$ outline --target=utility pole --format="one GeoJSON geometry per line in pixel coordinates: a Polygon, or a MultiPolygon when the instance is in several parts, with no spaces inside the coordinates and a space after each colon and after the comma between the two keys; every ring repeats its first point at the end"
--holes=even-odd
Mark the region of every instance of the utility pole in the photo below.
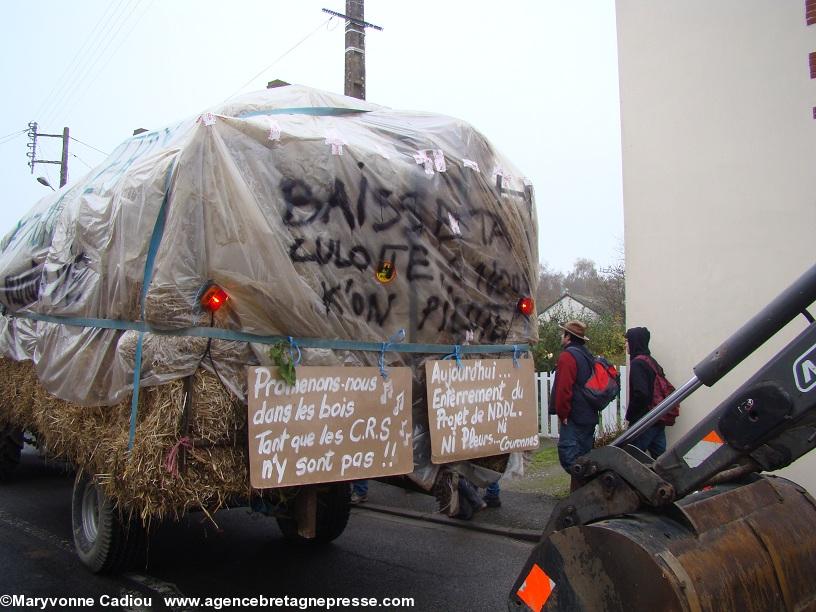
{"type": "Polygon", "coordinates": [[[62,187],[68,182],[68,157],[69,127],[64,127],[62,134],[47,134],[37,132],[38,125],[35,121],[28,124],[28,135],[31,141],[27,146],[29,150],[26,156],[31,160],[27,163],[31,169],[31,173],[34,174],[34,165],[38,163],[55,164],[60,164],[60,187],[62,187]],[[62,152],[61,161],[43,160],[36,159],[37,151],[37,139],[41,137],[62,138],[62,152]]]}
{"type": "Polygon", "coordinates": [[[344,94],[359,99],[365,99],[365,28],[372,28],[382,31],[382,27],[364,21],[364,0],[346,0],[346,15],[323,8],[323,12],[346,19],[345,32],[345,75],[344,94]]]}
{"type": "Polygon", "coordinates": [[[345,25],[345,74],[344,95],[365,100],[365,39],[364,4],[363,0],[346,0],[346,11],[347,17],[345,25]]]}

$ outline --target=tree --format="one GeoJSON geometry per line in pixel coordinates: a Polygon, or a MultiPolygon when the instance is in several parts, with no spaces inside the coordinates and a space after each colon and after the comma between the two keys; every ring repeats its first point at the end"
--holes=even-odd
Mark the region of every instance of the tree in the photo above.
{"type": "MultiPolygon", "coordinates": [[[[600,271],[592,260],[585,258],[576,259],[571,272],[565,276],[552,270],[545,263],[539,266],[539,287],[536,298],[540,309],[554,302],[567,291],[575,297],[587,299],[600,316],[597,320],[577,318],[587,324],[589,341],[586,345],[592,353],[605,356],[613,364],[620,365],[625,363],[625,265],[622,250],[617,263],[600,271]]],[[[559,326],[575,316],[565,311],[555,311],[547,322],[539,321],[539,342],[531,348],[537,371],[549,371],[554,369],[561,347],[560,343],[563,331],[559,326]]]]}
{"type": "Polygon", "coordinates": [[[621,321],[625,321],[625,265],[622,259],[612,266],[602,270],[603,278],[599,293],[599,302],[609,314],[621,321]]]}
{"type": "Polygon", "coordinates": [[[539,271],[538,286],[536,296],[536,303],[540,310],[558,300],[564,292],[564,275],[551,269],[548,264],[544,263],[539,265],[539,271]]]}
{"type": "MultiPolygon", "coordinates": [[[[624,335],[626,331],[623,320],[607,313],[602,315],[597,319],[577,318],[587,326],[587,348],[595,355],[602,355],[608,359],[611,364],[622,365],[626,363],[626,339],[624,335]]],[[[548,321],[540,321],[538,325],[538,342],[532,347],[533,359],[535,363],[536,370],[540,372],[548,372],[555,369],[555,365],[561,352],[561,337],[565,331],[559,326],[573,316],[557,315],[548,321]]]]}
{"type": "MultiPolygon", "coordinates": [[[[615,365],[625,364],[626,358],[625,352],[624,321],[605,313],[597,320],[582,320],[587,326],[587,335],[589,339],[586,346],[593,354],[602,355],[615,365]]],[[[561,350],[561,340],[563,331],[558,324],[565,322],[565,317],[560,317],[539,323],[539,342],[531,348],[537,371],[550,371],[554,369],[561,350]]]]}
{"type": "Polygon", "coordinates": [[[622,253],[619,260],[610,267],[598,270],[595,263],[591,260],[584,258],[580,258],[575,261],[574,268],[564,279],[564,285],[567,291],[575,297],[588,300],[590,306],[601,314],[609,315],[623,321],[625,320],[625,264],[622,253]]]}
{"type": "Polygon", "coordinates": [[[584,258],[580,258],[575,261],[573,269],[565,278],[565,286],[567,291],[574,295],[595,298],[599,294],[603,280],[599,274],[595,263],[591,260],[584,258]]]}

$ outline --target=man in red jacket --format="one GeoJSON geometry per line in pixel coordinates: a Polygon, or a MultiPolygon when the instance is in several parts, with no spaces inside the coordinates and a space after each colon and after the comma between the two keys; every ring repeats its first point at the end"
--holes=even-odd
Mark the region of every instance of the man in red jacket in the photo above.
{"type": "MultiPolygon", "coordinates": [[[[591,376],[594,358],[585,345],[587,340],[585,323],[577,320],[573,320],[560,327],[564,331],[561,342],[563,350],[559,356],[556,367],[556,374],[552,392],[552,403],[558,416],[560,424],[558,447],[559,460],[563,468],[569,473],[571,467],[577,458],[586,454],[593,448],[595,429],[598,422],[598,413],[587,401],[579,389],[591,376]]],[[[576,488],[577,483],[574,479],[571,487],[576,488]]]]}

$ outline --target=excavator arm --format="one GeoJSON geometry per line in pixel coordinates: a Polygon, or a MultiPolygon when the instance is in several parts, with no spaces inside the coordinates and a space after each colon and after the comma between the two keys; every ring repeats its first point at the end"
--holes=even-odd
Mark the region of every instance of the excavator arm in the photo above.
{"type": "Polygon", "coordinates": [[[816,269],[815,265],[696,366],[693,377],[614,442],[579,459],[571,470],[584,484],[556,506],[541,537],[510,592],[509,610],[771,610],[816,609],[816,503],[805,490],[786,480],[759,474],[785,467],[816,447],[816,324],[806,309],[816,300],[816,269]],[[710,387],[801,313],[808,319],[808,327],[655,461],[629,443],[663,414],[703,385],[710,387]]]}

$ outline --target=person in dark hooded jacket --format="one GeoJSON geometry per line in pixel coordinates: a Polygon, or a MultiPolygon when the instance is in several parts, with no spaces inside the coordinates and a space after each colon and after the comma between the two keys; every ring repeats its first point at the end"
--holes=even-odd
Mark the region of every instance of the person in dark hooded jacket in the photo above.
{"type": "MultiPolygon", "coordinates": [[[[653,393],[656,375],[654,370],[646,360],[635,358],[641,355],[649,356],[656,366],[661,368],[652,357],[649,349],[650,333],[646,327],[635,327],[627,330],[626,335],[626,349],[630,356],[629,379],[629,399],[625,417],[630,426],[637,422],[653,407],[653,393]]],[[[656,458],[665,452],[666,444],[665,425],[659,422],[653,425],[630,443],[656,458]]]]}

